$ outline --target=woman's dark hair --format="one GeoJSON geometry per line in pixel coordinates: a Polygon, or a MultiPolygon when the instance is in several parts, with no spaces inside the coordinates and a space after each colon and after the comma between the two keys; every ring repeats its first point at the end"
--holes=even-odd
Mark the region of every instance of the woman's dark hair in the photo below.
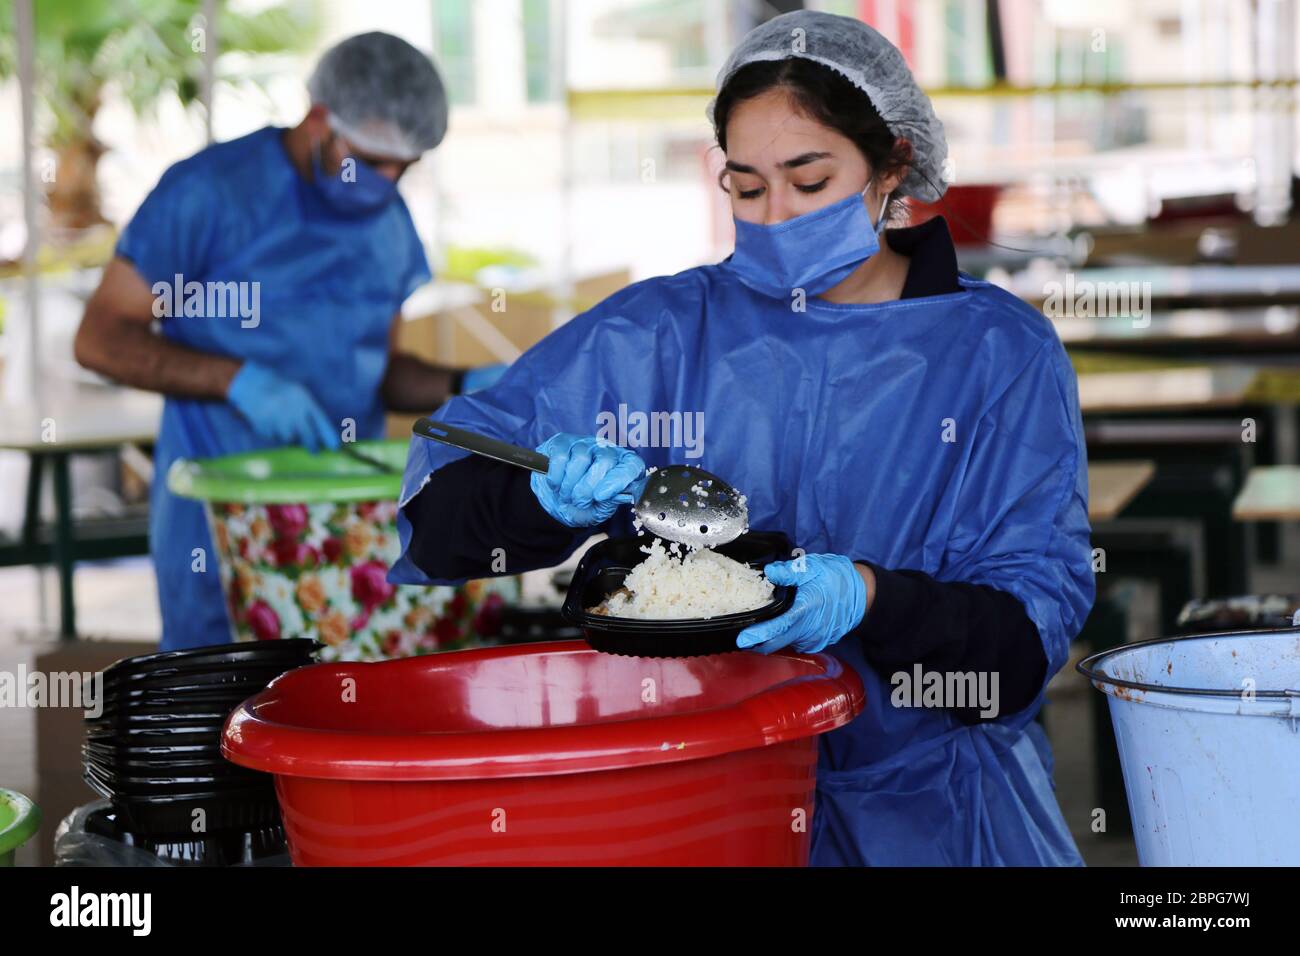
{"type": "MultiPolygon", "coordinates": [[[[725,153],[727,121],[738,104],[773,89],[782,89],[790,96],[800,111],[809,118],[841,133],[856,145],[867,161],[874,177],[911,167],[912,149],[909,143],[896,137],[889,129],[865,93],[832,69],[806,59],[792,57],[785,59],[750,63],[736,71],[717,95],[713,109],[714,134],[718,145],[725,153]]],[[[889,202],[887,215],[890,219],[903,208],[904,200],[894,199],[889,202]]],[[[719,175],[719,185],[725,190],[725,170],[719,175]]]]}

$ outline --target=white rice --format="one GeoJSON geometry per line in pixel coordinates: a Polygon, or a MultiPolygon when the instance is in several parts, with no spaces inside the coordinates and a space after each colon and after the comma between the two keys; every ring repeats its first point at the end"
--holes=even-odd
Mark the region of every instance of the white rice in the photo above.
{"type": "Polygon", "coordinates": [[[667,549],[661,540],[655,538],[650,546],[640,548],[648,557],[630,571],[623,583],[630,596],[621,590],[610,595],[601,606],[603,613],[619,618],[660,619],[707,618],[757,609],[771,602],[774,588],[761,572],[709,549],[692,550],[679,557],[683,550],[676,544],[667,549]]]}

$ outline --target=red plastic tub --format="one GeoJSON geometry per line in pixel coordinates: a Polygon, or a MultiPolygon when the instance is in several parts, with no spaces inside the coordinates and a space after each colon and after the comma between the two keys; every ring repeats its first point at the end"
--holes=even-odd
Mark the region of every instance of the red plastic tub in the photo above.
{"type": "Polygon", "coordinates": [[[322,663],[288,672],[234,711],[224,728],[223,754],[237,764],[273,773],[293,862],[298,865],[807,865],[818,735],[845,724],[861,711],[865,695],[858,675],[829,655],[735,653],[705,657],[652,659],[601,654],[576,641],[486,648],[376,663],[322,663]]]}

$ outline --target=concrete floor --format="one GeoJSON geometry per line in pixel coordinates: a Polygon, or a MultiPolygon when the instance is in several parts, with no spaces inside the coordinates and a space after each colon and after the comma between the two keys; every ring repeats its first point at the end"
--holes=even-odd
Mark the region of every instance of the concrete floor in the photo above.
{"type": "Polygon", "coordinates": [[[1088,866],[1137,866],[1136,848],[1130,835],[1118,836],[1094,833],[1091,828],[1094,812],[1100,802],[1096,794],[1094,752],[1094,728],[1091,696],[1098,693],[1072,668],[1084,654],[1079,650],[1050,684],[1044,720],[1054,755],[1054,778],[1058,801],[1082,856],[1088,866]]]}
{"type": "MultiPolygon", "coordinates": [[[[142,637],[160,632],[154,578],[146,559],[134,559],[78,567],[74,580],[79,620],[94,639],[133,648],[142,637]]],[[[30,672],[37,657],[58,646],[58,580],[52,571],[21,567],[0,570],[0,671],[15,673],[20,666],[30,672]]],[[[41,791],[37,768],[37,712],[27,708],[0,708],[0,785],[34,797],[41,791]]],[[[80,739],[69,739],[61,750],[68,754],[69,776],[78,776],[80,739]]],[[[39,860],[36,841],[21,848],[16,859],[20,865],[35,865],[39,860]]],[[[73,782],[68,786],[77,799],[93,800],[96,795],[84,785],[73,782]]],[[[43,837],[49,835],[58,821],[44,805],[43,837]]],[[[110,657],[125,655],[106,650],[110,657]]]]}

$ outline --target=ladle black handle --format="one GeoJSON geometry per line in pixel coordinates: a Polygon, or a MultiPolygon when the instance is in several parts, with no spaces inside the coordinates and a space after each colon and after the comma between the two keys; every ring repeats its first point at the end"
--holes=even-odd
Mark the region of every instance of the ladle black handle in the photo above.
{"type": "Polygon", "coordinates": [[[424,437],[477,454],[546,475],[549,468],[549,458],[541,453],[426,418],[419,418],[412,428],[415,433],[424,437]]]}

